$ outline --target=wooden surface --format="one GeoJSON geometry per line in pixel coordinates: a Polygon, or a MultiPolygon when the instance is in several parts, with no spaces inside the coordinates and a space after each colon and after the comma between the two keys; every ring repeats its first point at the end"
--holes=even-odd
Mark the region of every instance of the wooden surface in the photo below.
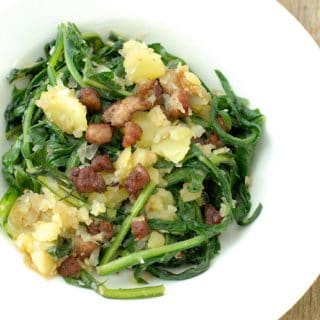
{"type": "MultiPolygon", "coordinates": [[[[320,46],[320,0],[279,0],[279,2],[285,6],[304,26],[318,43],[320,46]]],[[[280,320],[320,320],[320,275],[312,286],[296,305],[283,316],[280,320]]]]}

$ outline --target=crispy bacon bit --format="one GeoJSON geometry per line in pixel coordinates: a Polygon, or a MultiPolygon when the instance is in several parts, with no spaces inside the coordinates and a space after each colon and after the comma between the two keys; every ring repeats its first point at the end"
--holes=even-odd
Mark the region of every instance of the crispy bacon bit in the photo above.
{"type": "Polygon", "coordinates": [[[127,179],[124,185],[127,190],[128,190],[130,195],[129,198],[131,202],[134,202],[139,194],[139,193],[150,181],[150,177],[148,171],[139,163],[135,168],[130,174],[127,179]]]}
{"type": "Polygon", "coordinates": [[[82,193],[97,192],[101,193],[105,191],[106,190],[106,186],[104,181],[102,177],[94,171],[92,167],[88,166],[89,167],[79,168],[75,168],[71,170],[70,175],[70,179],[74,184],[79,192],[82,193]]]}
{"type": "Polygon", "coordinates": [[[90,257],[91,253],[97,248],[98,248],[98,244],[95,243],[91,241],[88,242],[83,240],[80,236],[76,236],[74,239],[73,244],[73,251],[74,255],[78,257],[81,260],[83,260],[90,257]]]}
{"type": "Polygon", "coordinates": [[[101,103],[99,94],[95,89],[87,87],[88,88],[82,88],[79,93],[79,98],[80,102],[86,106],[88,111],[93,113],[95,112],[99,112],[101,108],[101,103]]]}
{"type": "Polygon", "coordinates": [[[141,137],[142,133],[143,133],[141,127],[137,124],[133,122],[129,121],[125,123],[124,130],[124,134],[122,142],[122,146],[125,148],[130,146],[136,143],[141,137]]]}
{"type": "Polygon", "coordinates": [[[185,114],[188,114],[190,107],[190,96],[188,92],[184,90],[180,90],[178,94],[178,99],[182,105],[185,111],[185,114]]]}
{"type": "Polygon", "coordinates": [[[163,89],[165,93],[172,95],[175,91],[183,88],[182,79],[184,75],[184,70],[178,68],[176,69],[168,69],[165,75],[160,78],[160,84],[163,89]]]}
{"type": "Polygon", "coordinates": [[[61,264],[57,269],[58,273],[62,276],[65,277],[69,277],[74,275],[80,271],[81,269],[81,267],[76,257],[72,256],[69,257],[61,263],[61,264]]]}
{"type": "Polygon", "coordinates": [[[208,143],[210,143],[217,147],[215,148],[220,148],[224,146],[224,144],[221,140],[219,136],[215,133],[214,132],[209,136],[208,141],[208,143]]]}
{"type": "Polygon", "coordinates": [[[88,233],[95,235],[102,232],[104,236],[105,239],[111,239],[113,235],[113,228],[112,223],[103,220],[99,220],[92,223],[87,227],[88,233]]]}
{"type": "Polygon", "coordinates": [[[103,112],[103,121],[107,123],[111,123],[112,126],[121,127],[125,124],[124,123],[130,120],[132,114],[136,111],[143,110],[147,110],[148,108],[144,105],[141,102],[139,98],[134,96],[132,96],[125,98],[115,103],[103,112]]]}
{"type": "Polygon", "coordinates": [[[99,145],[107,143],[111,141],[112,139],[112,130],[110,125],[108,124],[101,123],[99,124],[90,124],[87,129],[86,134],[86,139],[89,143],[99,145]]]}
{"type": "MultiPolygon", "coordinates": [[[[209,137],[207,142],[210,143],[214,145],[218,148],[224,147],[224,143],[223,142],[220,138],[217,133],[213,132],[209,137]]],[[[230,131],[230,130],[226,124],[221,116],[218,116],[217,119],[217,121],[220,127],[226,132],[230,131]]]]}
{"type": "Polygon", "coordinates": [[[188,92],[184,90],[176,90],[167,100],[165,106],[166,110],[165,112],[168,118],[174,121],[175,120],[179,118],[184,118],[189,115],[190,103],[189,99],[190,97],[188,92]]]}
{"type": "Polygon", "coordinates": [[[115,171],[114,170],[113,164],[111,160],[107,154],[103,155],[98,155],[92,160],[91,165],[92,169],[96,172],[100,172],[103,171],[111,173],[115,171]]]}
{"type": "Polygon", "coordinates": [[[147,236],[149,232],[149,226],[147,221],[145,220],[141,220],[143,221],[133,221],[131,225],[131,231],[134,236],[137,240],[139,240],[147,236]]]}
{"type": "Polygon", "coordinates": [[[157,81],[148,81],[140,86],[137,93],[137,96],[133,96],[127,97],[115,103],[105,110],[103,114],[103,121],[106,123],[111,123],[112,126],[121,127],[128,121],[129,121],[132,115],[136,111],[142,111],[151,109],[154,105],[162,103],[162,89],[157,81]]]}
{"type": "Polygon", "coordinates": [[[147,81],[140,85],[137,92],[137,96],[138,96],[141,102],[149,108],[156,105],[162,105],[163,103],[162,89],[157,80],[149,80],[151,81],[147,81]]]}
{"type": "Polygon", "coordinates": [[[204,207],[204,220],[205,224],[211,225],[214,224],[220,224],[223,218],[218,210],[216,210],[214,206],[210,204],[206,204],[204,207]]]}

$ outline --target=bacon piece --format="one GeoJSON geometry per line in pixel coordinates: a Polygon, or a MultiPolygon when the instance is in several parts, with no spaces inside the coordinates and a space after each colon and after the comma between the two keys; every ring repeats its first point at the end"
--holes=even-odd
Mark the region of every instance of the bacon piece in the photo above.
{"type": "Polygon", "coordinates": [[[84,241],[80,236],[76,236],[74,239],[73,244],[73,251],[74,255],[78,257],[81,260],[83,260],[90,257],[91,253],[97,248],[98,248],[98,244],[94,243],[96,242],[88,241],[84,241]]]}
{"type": "Polygon", "coordinates": [[[148,108],[144,105],[141,102],[139,98],[134,96],[132,96],[125,98],[115,103],[105,110],[102,117],[103,117],[103,121],[107,123],[111,123],[112,126],[121,127],[125,124],[124,123],[130,120],[132,114],[136,111],[143,110],[147,110],[148,108]]]}
{"type": "Polygon", "coordinates": [[[79,93],[79,98],[80,102],[86,106],[88,111],[93,113],[95,112],[99,112],[101,109],[101,103],[99,94],[96,90],[92,88],[86,87],[87,88],[82,88],[79,93]]]}
{"type": "Polygon", "coordinates": [[[145,220],[140,220],[142,221],[136,220],[138,221],[133,221],[131,225],[131,231],[134,236],[137,240],[139,240],[147,236],[149,232],[149,226],[147,221],[145,220]]]}
{"type": "Polygon", "coordinates": [[[172,95],[166,100],[165,107],[165,112],[168,118],[174,121],[175,120],[179,118],[184,118],[188,116],[189,115],[190,105],[190,96],[188,92],[184,90],[177,90],[172,93],[172,95]]]}
{"type": "Polygon", "coordinates": [[[151,109],[155,104],[161,104],[163,99],[162,94],[162,89],[157,81],[148,81],[140,86],[137,92],[137,96],[133,96],[127,97],[115,103],[105,110],[103,114],[103,121],[106,123],[111,123],[112,126],[121,127],[128,121],[130,120],[133,113],[137,111],[142,111],[151,109]]]}
{"type": "Polygon", "coordinates": [[[130,146],[134,144],[140,139],[143,132],[140,126],[133,122],[129,121],[125,123],[124,128],[124,134],[122,142],[122,146],[125,148],[130,146]]]}
{"type": "Polygon", "coordinates": [[[75,168],[71,170],[70,175],[70,179],[74,184],[79,192],[82,193],[96,192],[101,193],[105,191],[106,190],[106,186],[104,181],[102,177],[94,171],[92,167],[88,166],[87,167],[81,168],[75,168]]]}
{"type": "Polygon", "coordinates": [[[130,195],[129,198],[131,202],[134,202],[142,189],[150,182],[150,177],[148,172],[139,162],[138,164],[128,177],[124,185],[127,190],[128,190],[130,195]]]}
{"type": "Polygon", "coordinates": [[[157,80],[149,80],[151,81],[147,81],[140,85],[137,92],[137,96],[138,96],[142,104],[143,104],[149,108],[150,108],[156,105],[162,105],[163,103],[162,89],[157,80]]]}
{"type": "Polygon", "coordinates": [[[69,257],[61,263],[61,265],[57,268],[58,274],[59,274],[64,277],[69,277],[73,276],[81,270],[81,267],[76,257],[72,256],[69,257]]]}
{"type": "Polygon", "coordinates": [[[112,139],[112,130],[110,124],[101,123],[99,124],[90,124],[87,129],[86,134],[86,139],[89,143],[99,145],[107,143],[111,141],[112,139]]]}
{"type": "Polygon", "coordinates": [[[211,225],[214,224],[220,224],[223,218],[218,210],[216,210],[214,206],[208,203],[204,207],[204,220],[205,224],[211,225]]]}
{"type": "Polygon", "coordinates": [[[112,223],[102,220],[96,221],[92,223],[87,227],[88,233],[95,235],[101,232],[103,233],[105,239],[111,239],[113,235],[113,227],[112,223]]]}
{"type": "Polygon", "coordinates": [[[91,163],[91,165],[92,169],[96,172],[100,172],[103,171],[111,173],[115,171],[114,170],[113,164],[111,160],[107,154],[103,155],[99,155],[95,156],[91,163]]]}

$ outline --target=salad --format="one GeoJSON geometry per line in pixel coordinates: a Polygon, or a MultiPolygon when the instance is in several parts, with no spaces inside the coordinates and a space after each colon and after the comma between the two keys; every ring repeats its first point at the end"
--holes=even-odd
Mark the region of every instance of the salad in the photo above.
{"type": "Polygon", "coordinates": [[[244,227],[253,222],[261,212],[261,204],[250,215],[250,167],[256,144],[261,134],[264,117],[258,109],[250,109],[248,100],[236,95],[224,75],[215,70],[224,91],[209,89],[182,59],[171,54],[159,43],[148,44],[134,39],[128,39],[111,32],[105,40],[95,32],[80,32],[74,23],[59,25],[56,39],[44,45],[44,56],[25,68],[12,70],[8,77],[9,83],[13,83],[12,98],[5,111],[6,137],[12,143],[10,149],[2,156],[2,171],[8,187],[0,203],[0,224],[24,255],[27,264],[45,277],[62,276],[66,282],[80,287],[92,289],[104,297],[122,299],[161,296],[164,292],[164,285],[149,285],[150,275],[164,280],[183,280],[197,276],[208,269],[211,261],[220,251],[219,237],[232,222],[244,227]],[[128,269],[137,283],[135,288],[123,289],[108,288],[105,284],[107,276],[128,269]]]}

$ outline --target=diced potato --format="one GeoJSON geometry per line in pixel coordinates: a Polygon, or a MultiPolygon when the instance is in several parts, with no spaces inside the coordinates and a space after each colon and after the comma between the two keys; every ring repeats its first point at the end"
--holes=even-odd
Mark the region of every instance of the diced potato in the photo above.
{"type": "Polygon", "coordinates": [[[157,155],[153,152],[150,151],[146,149],[141,148],[137,148],[133,154],[132,155],[132,163],[134,168],[138,163],[139,163],[145,167],[148,167],[153,165],[157,160],[157,155]]]}
{"type": "Polygon", "coordinates": [[[34,247],[35,241],[35,240],[31,234],[29,233],[21,233],[17,238],[15,244],[16,242],[17,247],[22,251],[28,252],[28,253],[32,251],[34,247]]]}
{"type": "Polygon", "coordinates": [[[60,233],[60,228],[58,224],[54,222],[42,222],[40,221],[36,223],[34,227],[34,232],[33,230],[32,235],[37,241],[42,242],[58,240],[57,239],[60,233]]]}
{"type": "Polygon", "coordinates": [[[145,207],[146,215],[148,219],[154,219],[171,220],[171,221],[176,219],[176,213],[177,209],[174,205],[174,199],[171,193],[163,188],[159,188],[155,194],[151,196],[145,207]]]}
{"type": "Polygon", "coordinates": [[[54,209],[54,213],[52,217],[52,221],[54,221],[59,224],[62,232],[69,232],[71,228],[72,229],[75,230],[78,228],[79,222],[79,216],[83,215],[79,212],[79,210],[74,207],[69,206],[62,202],[57,202],[57,203],[54,209]]]}
{"type": "Polygon", "coordinates": [[[116,208],[120,207],[121,203],[128,198],[129,195],[127,189],[119,187],[120,186],[116,186],[112,187],[108,187],[106,193],[105,191],[106,201],[105,203],[107,207],[112,208],[116,208]]]}
{"type": "Polygon", "coordinates": [[[143,147],[141,148],[149,147],[151,146],[154,135],[156,134],[157,128],[154,124],[150,119],[148,115],[149,115],[149,112],[138,111],[134,113],[131,120],[140,126],[142,130],[142,134],[140,139],[136,142],[137,147],[143,147]]]}
{"type": "Polygon", "coordinates": [[[115,173],[115,177],[120,181],[124,181],[137,165],[139,162],[143,166],[147,168],[153,165],[157,160],[157,155],[153,152],[149,150],[141,148],[137,148],[133,154],[131,153],[131,149],[132,148],[128,147],[121,152],[117,160],[114,164],[116,170],[115,173]]]}
{"type": "Polygon", "coordinates": [[[165,245],[165,240],[164,236],[160,233],[156,231],[152,231],[149,238],[147,245],[149,249],[153,248],[157,248],[162,246],[165,245]]]}
{"type": "Polygon", "coordinates": [[[127,147],[121,152],[117,160],[115,161],[114,166],[116,170],[115,175],[119,180],[120,181],[124,180],[129,174],[132,170],[131,158],[132,154],[131,151],[131,147],[127,147]]]}
{"type": "Polygon", "coordinates": [[[171,124],[159,106],[157,106],[153,108],[148,112],[144,112],[140,111],[134,113],[132,119],[137,124],[142,128],[143,132],[141,137],[137,144],[138,147],[151,147],[153,139],[157,132],[158,128],[163,127],[169,126],[171,124]]]}
{"type": "Polygon", "coordinates": [[[53,257],[47,252],[44,250],[36,249],[30,253],[30,255],[31,259],[37,270],[37,271],[46,276],[52,276],[56,274],[56,270],[57,264],[53,257]]]}
{"type": "Polygon", "coordinates": [[[190,122],[189,127],[193,133],[193,137],[198,138],[202,136],[206,131],[201,125],[196,125],[192,123],[191,124],[190,122]]]}
{"type": "Polygon", "coordinates": [[[120,206],[123,201],[127,199],[129,195],[127,190],[118,186],[109,186],[105,192],[103,193],[96,193],[94,192],[89,194],[88,198],[89,204],[90,202],[93,206],[96,202],[96,205],[100,206],[102,204],[106,207],[116,209],[120,206]]]}
{"type": "Polygon", "coordinates": [[[165,127],[158,129],[157,133],[153,140],[153,143],[151,149],[152,151],[161,156],[172,162],[177,163],[181,161],[185,156],[189,150],[191,139],[193,136],[193,132],[189,128],[181,126],[171,126],[169,127],[165,127]]]}
{"type": "Polygon", "coordinates": [[[190,183],[185,183],[184,182],[183,187],[180,191],[180,195],[183,201],[186,202],[193,201],[201,197],[202,192],[196,192],[194,193],[189,191],[188,189],[190,185],[190,183]]]}
{"type": "Polygon", "coordinates": [[[152,123],[158,127],[162,127],[169,126],[171,123],[163,112],[160,106],[157,106],[153,108],[148,112],[148,116],[152,123]]]}
{"type": "Polygon", "coordinates": [[[92,221],[92,219],[90,218],[88,209],[83,207],[78,210],[78,216],[79,222],[86,223],[84,224],[89,225],[92,221]]]}
{"type": "Polygon", "coordinates": [[[203,144],[205,145],[198,143],[196,143],[196,146],[208,157],[210,157],[212,155],[212,151],[217,148],[214,145],[209,143],[210,144],[203,144]]]}
{"type": "Polygon", "coordinates": [[[200,86],[201,84],[201,82],[197,76],[193,73],[189,71],[186,71],[185,74],[185,80],[191,87],[191,85],[196,86],[200,86]]]}
{"type": "Polygon", "coordinates": [[[160,182],[160,178],[161,179],[159,171],[156,168],[150,167],[148,168],[147,169],[147,170],[149,174],[151,181],[152,181],[157,184],[161,183],[160,182]]]}
{"type": "Polygon", "coordinates": [[[148,48],[146,44],[134,40],[130,40],[125,42],[123,46],[122,54],[124,57],[124,67],[126,72],[126,76],[129,81],[138,84],[142,83],[143,81],[156,79],[164,74],[166,69],[164,63],[163,63],[159,54],[155,53],[153,49],[148,48]]]}
{"type": "Polygon", "coordinates": [[[36,271],[37,271],[45,276],[52,276],[56,273],[56,269],[57,265],[53,257],[45,250],[54,244],[52,243],[38,241],[29,233],[21,233],[16,240],[16,244],[20,250],[21,250],[29,257],[30,257],[34,267],[36,271]]]}
{"type": "Polygon", "coordinates": [[[75,94],[74,90],[65,87],[60,80],[57,85],[53,87],[49,85],[47,91],[42,93],[40,97],[41,98],[36,101],[36,105],[41,108],[44,112],[47,118],[60,128],[64,133],[72,134],[76,137],[81,137],[83,132],[87,130],[86,109],[84,105],[80,103],[75,94]]]}
{"type": "Polygon", "coordinates": [[[198,116],[207,121],[211,120],[210,119],[210,114],[211,106],[207,104],[205,104],[201,105],[201,99],[197,97],[191,97],[190,102],[191,108],[194,114],[198,116]]]}
{"type": "Polygon", "coordinates": [[[91,214],[95,216],[99,216],[99,214],[106,212],[106,207],[104,203],[96,200],[94,200],[92,201],[91,210],[91,214]]]}

